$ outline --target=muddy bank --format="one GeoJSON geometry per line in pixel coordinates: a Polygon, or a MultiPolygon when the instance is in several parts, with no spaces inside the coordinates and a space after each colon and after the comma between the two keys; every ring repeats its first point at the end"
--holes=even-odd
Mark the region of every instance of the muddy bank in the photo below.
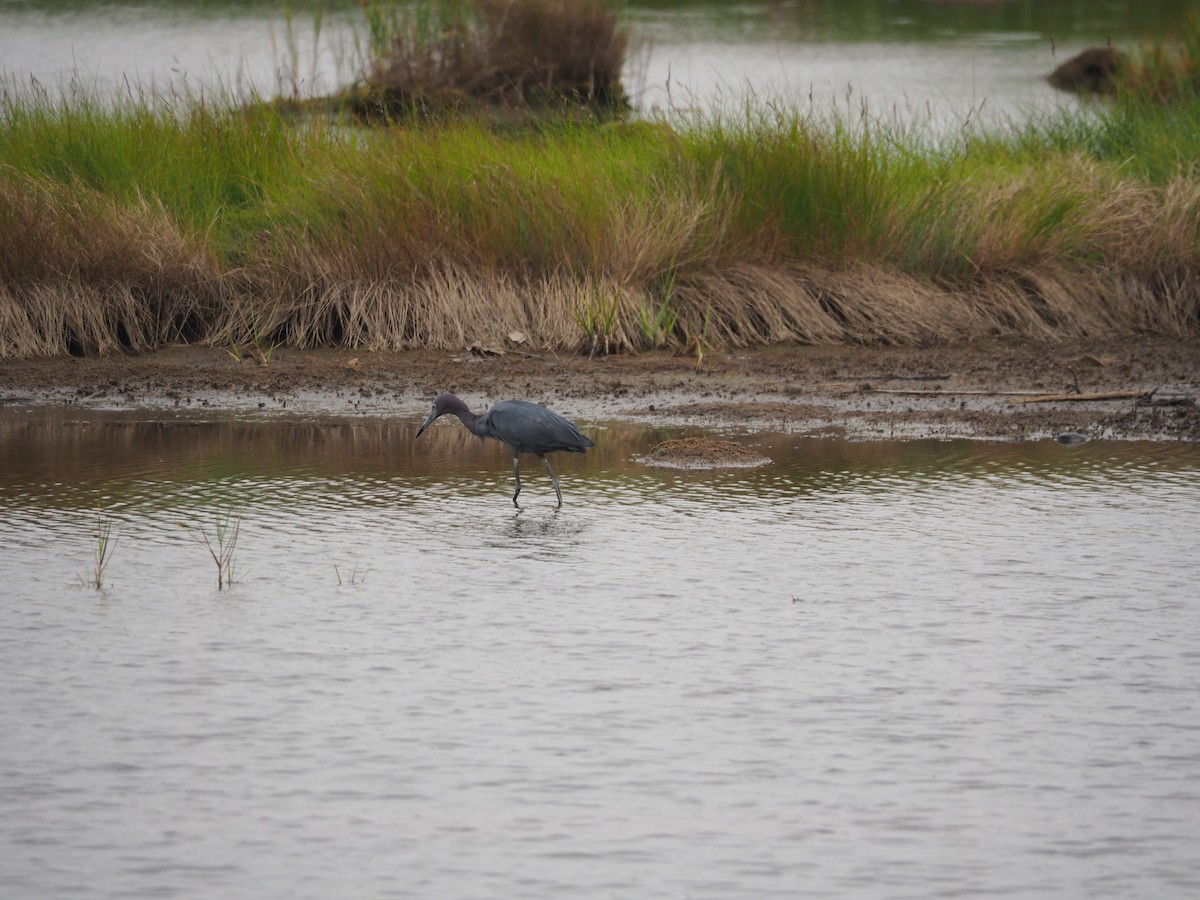
{"type": "Polygon", "coordinates": [[[627,419],[708,429],[773,430],[842,436],[858,440],[905,438],[1045,439],[1070,431],[1092,438],[1200,441],[1200,411],[1195,405],[1139,406],[1134,395],[1152,392],[1151,400],[1200,397],[1200,342],[1140,339],[1128,341],[1045,345],[994,342],[930,348],[782,347],[706,355],[699,366],[695,358],[656,353],[592,358],[532,353],[479,353],[307,351],[276,350],[264,361],[236,358],[222,349],[177,347],[135,357],[70,358],[0,362],[0,404],[74,404],[110,408],[203,408],[261,414],[377,415],[421,419],[435,393],[448,389],[481,406],[510,396],[534,399],[583,420],[627,419]],[[1117,394],[1110,399],[1072,400],[1071,395],[1117,394]]]}

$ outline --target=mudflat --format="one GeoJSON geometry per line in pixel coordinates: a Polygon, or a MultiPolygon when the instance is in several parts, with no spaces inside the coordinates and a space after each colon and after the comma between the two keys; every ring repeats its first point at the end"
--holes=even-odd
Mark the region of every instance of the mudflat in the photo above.
{"type": "Polygon", "coordinates": [[[1200,342],[1148,338],[1048,344],[1000,341],[925,347],[845,346],[785,346],[705,353],[702,357],[661,352],[588,357],[520,349],[471,348],[458,353],[424,351],[380,352],[275,348],[268,353],[179,345],[142,355],[0,361],[0,404],[76,404],[85,406],[156,409],[181,407],[422,418],[435,394],[449,389],[479,408],[512,396],[538,401],[576,418],[637,420],[706,429],[781,430],[862,440],[964,437],[995,440],[1047,439],[1072,434],[1093,438],[1199,442],[1200,433],[1200,342]]]}

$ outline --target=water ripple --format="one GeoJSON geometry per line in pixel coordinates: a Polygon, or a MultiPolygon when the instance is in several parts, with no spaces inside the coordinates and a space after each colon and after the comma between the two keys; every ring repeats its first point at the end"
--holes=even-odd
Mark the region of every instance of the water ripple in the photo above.
{"type": "Polygon", "coordinates": [[[413,452],[410,427],[334,430],[214,422],[129,437],[116,425],[72,436],[55,455],[61,434],[0,427],[7,468],[0,476],[5,618],[0,633],[0,893],[16,896],[213,895],[522,896],[1177,896],[1197,889],[1197,669],[1194,535],[1200,530],[1200,464],[1194,449],[1126,446],[849,445],[761,435],[775,464],[753,472],[653,472],[623,461],[641,437],[613,425],[593,456],[563,460],[564,509],[534,466],[515,511],[507,457],[441,429],[427,460],[413,452]],[[200,531],[212,535],[219,507],[240,517],[236,584],[220,592],[200,531]],[[85,588],[98,516],[110,518],[119,539],[101,591],[85,588]],[[104,446],[135,447],[145,439],[158,455],[145,465],[105,465],[104,446]]]}

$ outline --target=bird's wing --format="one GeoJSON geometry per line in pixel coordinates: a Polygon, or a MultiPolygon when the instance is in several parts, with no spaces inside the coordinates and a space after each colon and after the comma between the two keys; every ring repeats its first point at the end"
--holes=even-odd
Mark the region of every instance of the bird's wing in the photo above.
{"type": "Polygon", "coordinates": [[[574,425],[559,415],[536,404],[525,401],[504,401],[495,405],[486,415],[484,419],[489,435],[497,438],[519,452],[543,453],[555,450],[580,449],[593,444],[574,425]]]}

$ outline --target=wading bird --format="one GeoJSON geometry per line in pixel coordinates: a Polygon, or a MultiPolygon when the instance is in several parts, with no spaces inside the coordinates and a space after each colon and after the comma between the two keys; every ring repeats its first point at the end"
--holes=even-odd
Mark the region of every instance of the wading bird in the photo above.
{"type": "Polygon", "coordinates": [[[500,401],[482,415],[473,414],[463,400],[451,393],[442,393],[435,398],[431,412],[417,432],[418,438],[434,420],[447,413],[452,413],[473,433],[482,438],[494,438],[507,445],[512,452],[516,485],[512,500],[519,509],[517,499],[521,490],[520,469],[520,453],[533,453],[541,459],[551,477],[558,500],[558,508],[562,507],[562,498],[559,482],[545,454],[555,451],[582,452],[595,445],[574,424],[555,413],[537,404],[520,400],[500,401]]]}

